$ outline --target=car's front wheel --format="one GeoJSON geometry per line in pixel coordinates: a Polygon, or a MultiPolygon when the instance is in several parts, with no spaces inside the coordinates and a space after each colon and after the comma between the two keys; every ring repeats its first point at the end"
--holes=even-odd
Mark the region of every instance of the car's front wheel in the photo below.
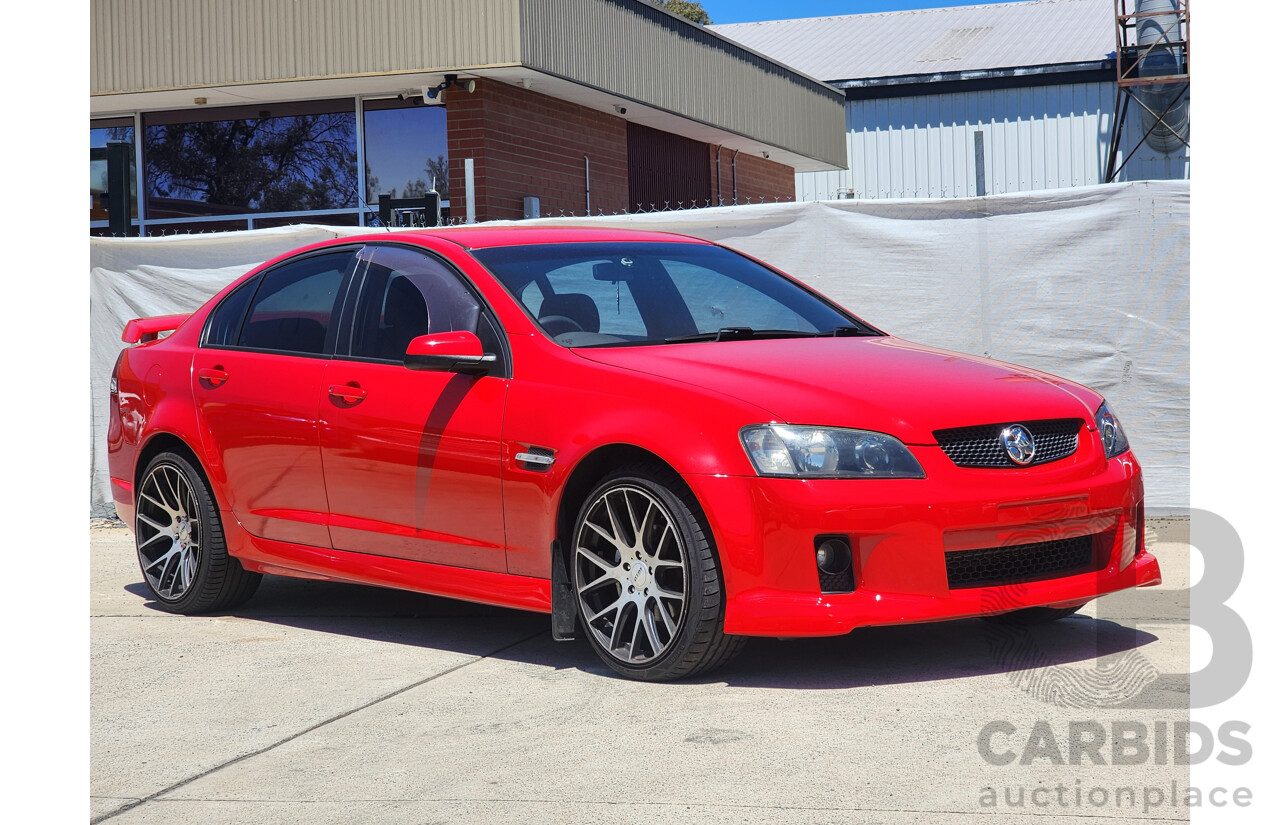
{"type": "Polygon", "coordinates": [[[589,494],[577,518],[572,544],[572,569],[580,619],[595,651],[615,671],[631,678],[653,681],[670,680],[708,672],[724,663],[741,649],[744,639],[723,633],[724,596],[723,585],[709,530],[692,495],[677,475],[660,465],[641,464],[620,469],[603,478],[589,494]]]}
{"type": "Polygon", "coordinates": [[[168,612],[188,614],[232,608],[246,601],[257,588],[262,575],[244,570],[239,561],[228,554],[217,507],[205,478],[184,455],[165,451],[151,460],[144,472],[138,490],[134,529],[138,560],[147,586],[158,605],[168,612]]]}

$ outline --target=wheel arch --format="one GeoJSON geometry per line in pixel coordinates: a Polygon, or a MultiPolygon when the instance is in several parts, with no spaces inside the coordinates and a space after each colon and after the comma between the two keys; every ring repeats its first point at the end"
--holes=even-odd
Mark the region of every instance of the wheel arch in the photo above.
{"type": "Polygon", "coordinates": [[[138,451],[132,479],[135,491],[139,490],[143,473],[150,462],[158,455],[164,452],[174,452],[180,454],[189,461],[201,474],[205,483],[213,494],[216,502],[219,494],[210,482],[208,473],[195,450],[181,437],[171,432],[159,431],[151,435],[138,451]]]}
{"type": "Polygon", "coordinates": [[[559,641],[576,638],[577,601],[568,572],[568,551],[578,514],[592,489],[607,475],[617,468],[637,464],[657,464],[669,471],[684,487],[696,509],[695,515],[708,525],[707,538],[713,553],[719,559],[718,546],[705,511],[693,490],[669,461],[647,449],[630,443],[611,443],[596,447],[581,458],[573,468],[564,486],[557,509],[555,535],[551,544],[552,592],[552,636],[559,641]]]}
{"type": "MultiPolygon", "coordinates": [[[[583,457],[574,467],[564,486],[558,509],[556,523],[556,539],[566,539],[571,533],[579,512],[592,488],[611,471],[619,467],[643,463],[658,463],[679,478],[692,497],[692,491],[669,462],[650,450],[629,443],[614,443],[597,447],[583,457]]],[[[699,512],[699,516],[705,517],[705,512],[699,512]]]]}

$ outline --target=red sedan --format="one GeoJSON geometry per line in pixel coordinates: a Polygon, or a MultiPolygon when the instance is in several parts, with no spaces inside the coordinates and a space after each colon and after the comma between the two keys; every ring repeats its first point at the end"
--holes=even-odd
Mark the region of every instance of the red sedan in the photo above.
{"type": "Polygon", "coordinates": [[[711,243],[671,234],[587,229],[471,228],[362,236],[313,245],[259,266],[190,315],[130,321],[111,382],[110,471],[117,512],[134,530],[142,573],[158,606],[179,614],[231,609],[251,596],[264,573],[379,585],[550,613],[556,639],[584,636],[609,666],[630,678],[671,679],[708,671],[733,656],[747,636],[833,636],[861,626],[983,616],[1025,623],[1064,617],[1104,592],[1160,583],[1158,561],[1144,549],[1142,474],[1118,420],[1097,392],[1049,374],[896,339],[758,260],[711,243]]]}

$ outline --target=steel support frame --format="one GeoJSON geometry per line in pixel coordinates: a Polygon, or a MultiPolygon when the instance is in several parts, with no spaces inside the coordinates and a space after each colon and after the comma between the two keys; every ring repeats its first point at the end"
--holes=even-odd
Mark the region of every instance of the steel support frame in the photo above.
{"type": "MultiPolygon", "coordinates": [[[[1117,94],[1111,139],[1109,145],[1105,183],[1113,182],[1137,151],[1157,127],[1163,125],[1185,146],[1189,148],[1189,143],[1163,120],[1174,107],[1186,97],[1190,87],[1190,49],[1189,0],[1181,0],[1174,25],[1180,25],[1183,38],[1176,40],[1157,40],[1144,48],[1136,43],[1136,28],[1142,19],[1166,16],[1172,13],[1167,11],[1144,13],[1134,11],[1129,12],[1129,0],[1114,0],[1115,12],[1117,94]],[[1136,75],[1142,60],[1158,47],[1182,47],[1185,71],[1179,74],[1144,77],[1136,75]],[[1117,168],[1124,125],[1131,99],[1156,119],[1117,168]],[[1161,112],[1157,113],[1134,95],[1134,88],[1159,84],[1180,85],[1181,89],[1161,112]]],[[[1162,29],[1162,34],[1168,35],[1170,27],[1162,29]]]]}

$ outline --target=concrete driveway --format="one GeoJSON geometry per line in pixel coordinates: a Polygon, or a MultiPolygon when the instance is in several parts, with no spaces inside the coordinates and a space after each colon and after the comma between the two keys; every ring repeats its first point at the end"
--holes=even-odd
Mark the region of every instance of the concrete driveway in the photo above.
{"type": "Polygon", "coordinates": [[[845,637],[800,641],[754,640],[742,656],[706,680],[672,684],[639,684],[617,678],[595,658],[586,642],[553,643],[547,617],[379,589],[268,577],[251,603],[229,615],[181,617],[160,612],[146,599],[129,532],[116,526],[91,528],[91,818],[114,823],[600,823],[604,822],[819,823],[1069,822],[1084,819],[1186,821],[1189,808],[1169,803],[1189,785],[1189,770],[1151,744],[1189,718],[1189,554],[1186,521],[1153,522],[1148,538],[1166,573],[1164,586],[1107,597],[1069,620],[1015,635],[980,620],[862,630],[845,637]],[[1067,747],[1072,731],[1104,731],[1103,765],[1067,747]],[[1112,739],[1139,726],[1147,737],[1147,758],[1113,754],[1112,739]],[[985,727],[988,753],[1012,764],[991,765],[978,748],[985,727]]]}

